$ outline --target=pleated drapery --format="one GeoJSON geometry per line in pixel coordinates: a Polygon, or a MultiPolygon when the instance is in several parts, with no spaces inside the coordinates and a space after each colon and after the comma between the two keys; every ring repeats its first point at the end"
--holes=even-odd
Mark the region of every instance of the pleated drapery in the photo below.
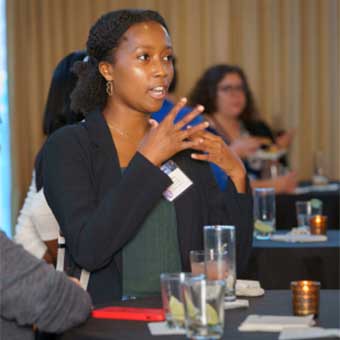
{"type": "Polygon", "coordinates": [[[285,129],[296,128],[296,137],[290,152],[291,166],[298,171],[299,178],[310,179],[313,169],[313,151],[319,149],[324,151],[324,164],[327,174],[332,178],[340,178],[339,102],[340,26],[340,1],[335,0],[99,0],[9,0],[7,6],[8,51],[13,181],[12,185],[13,215],[15,219],[29,184],[34,158],[43,141],[42,128],[42,114],[53,70],[59,60],[70,51],[84,49],[89,28],[101,14],[114,9],[138,7],[158,10],[168,22],[178,62],[179,80],[177,94],[182,96],[187,94],[204,69],[216,63],[229,63],[241,65],[247,74],[262,116],[272,127],[285,129]]]}

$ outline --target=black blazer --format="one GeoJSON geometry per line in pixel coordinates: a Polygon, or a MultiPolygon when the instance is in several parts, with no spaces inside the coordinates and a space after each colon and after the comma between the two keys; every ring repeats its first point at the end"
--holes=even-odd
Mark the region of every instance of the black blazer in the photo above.
{"type": "MultiPolygon", "coordinates": [[[[55,132],[45,144],[43,158],[43,182],[46,199],[58,221],[66,240],[66,271],[71,275],[79,276],[79,269],[83,268],[91,272],[88,290],[95,304],[109,303],[113,300],[122,297],[122,249],[134,236],[147,216],[162,196],[163,191],[171,184],[170,178],[145,158],[137,152],[122,176],[115,146],[109,130],[103,117],[100,112],[94,112],[86,116],[87,120],[75,125],[65,127],[55,132]]],[[[245,269],[250,254],[252,239],[252,200],[250,194],[238,194],[231,180],[226,192],[222,193],[218,188],[207,163],[190,159],[189,152],[182,152],[172,158],[177,164],[190,178],[195,183],[174,201],[177,219],[181,261],[183,271],[190,271],[189,250],[203,248],[203,226],[207,224],[231,224],[236,226],[238,273],[242,273],[245,269]]]]}

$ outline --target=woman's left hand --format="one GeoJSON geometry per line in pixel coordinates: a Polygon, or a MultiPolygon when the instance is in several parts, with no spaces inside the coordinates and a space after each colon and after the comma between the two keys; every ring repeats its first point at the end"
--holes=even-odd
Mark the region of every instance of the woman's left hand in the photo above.
{"type": "Polygon", "coordinates": [[[194,137],[198,137],[201,139],[201,143],[194,148],[205,153],[192,153],[191,157],[197,160],[206,161],[214,163],[227,173],[227,174],[233,181],[236,187],[238,192],[245,192],[246,188],[246,170],[242,161],[232,149],[228,147],[222,138],[211,133],[205,130],[200,132],[194,137]]]}

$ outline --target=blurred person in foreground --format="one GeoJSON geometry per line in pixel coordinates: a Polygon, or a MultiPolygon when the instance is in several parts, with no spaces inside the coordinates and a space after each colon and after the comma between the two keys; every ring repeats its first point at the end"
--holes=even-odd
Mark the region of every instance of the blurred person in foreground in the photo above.
{"type": "MultiPolygon", "coordinates": [[[[20,244],[28,251],[39,259],[43,258],[48,263],[55,264],[57,255],[57,239],[59,230],[59,226],[51,210],[47,204],[42,187],[42,152],[41,149],[36,158],[35,165],[32,175],[32,179],[22,208],[19,214],[15,230],[15,241],[20,244]]],[[[71,72],[71,68],[76,61],[83,60],[86,55],[84,51],[70,53],[59,62],[54,71],[51,82],[43,118],[43,131],[45,136],[48,136],[61,127],[65,125],[76,123],[83,119],[83,115],[78,113],[73,112],[70,108],[70,95],[76,84],[77,76],[71,72]]]]}
{"type": "MultiPolygon", "coordinates": [[[[223,64],[210,67],[205,71],[195,85],[189,97],[189,104],[194,105],[200,103],[205,107],[204,116],[210,124],[209,129],[214,133],[221,136],[229,145],[231,149],[239,155],[244,161],[253,188],[260,187],[273,187],[277,193],[290,192],[294,191],[297,185],[296,174],[292,172],[269,179],[261,179],[261,174],[263,163],[257,159],[252,157],[258,149],[264,146],[277,150],[288,148],[293,138],[293,132],[291,131],[280,135],[275,138],[271,130],[265,122],[259,118],[252,93],[244,73],[240,67],[230,65],[223,64]]],[[[285,159],[279,159],[283,164],[287,164],[285,159]]]]}
{"type": "Polygon", "coordinates": [[[4,233],[0,230],[0,338],[6,340],[34,340],[34,334],[33,327],[45,332],[60,333],[85,321],[89,316],[91,309],[91,300],[87,292],[82,289],[74,278],[69,278],[64,274],[55,270],[52,266],[35,257],[6,237],[4,233]]]}

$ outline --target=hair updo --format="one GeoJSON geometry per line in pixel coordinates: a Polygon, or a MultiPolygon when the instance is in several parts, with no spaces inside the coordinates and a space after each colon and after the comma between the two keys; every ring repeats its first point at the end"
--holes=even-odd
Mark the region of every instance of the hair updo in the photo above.
{"type": "Polygon", "coordinates": [[[168,28],[163,18],[158,12],[150,10],[132,9],[124,9],[110,12],[104,15],[94,24],[90,30],[87,42],[87,56],[82,62],[78,62],[74,65],[73,70],[78,76],[77,86],[72,93],[71,98],[71,107],[73,111],[78,112],[87,113],[97,108],[101,109],[105,106],[107,98],[106,87],[106,81],[99,71],[98,66],[101,61],[114,62],[114,49],[118,47],[124,33],[134,24],[150,21],[154,21],[160,24],[168,31],[168,28]]]}

